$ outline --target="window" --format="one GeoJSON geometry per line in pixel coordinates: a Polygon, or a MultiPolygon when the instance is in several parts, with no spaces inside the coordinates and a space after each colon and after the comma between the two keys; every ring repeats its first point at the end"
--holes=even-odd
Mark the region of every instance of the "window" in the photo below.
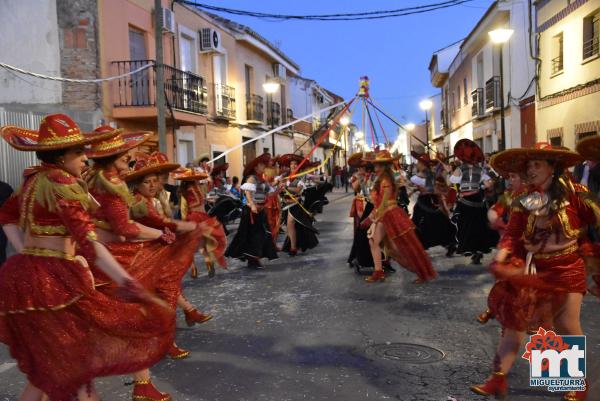
{"type": "Polygon", "coordinates": [[[584,18],[583,25],[583,58],[584,60],[593,56],[599,56],[600,28],[600,11],[596,11],[595,14],[589,16],[584,18]]]}
{"type": "Polygon", "coordinates": [[[461,90],[460,86],[461,85],[457,86],[457,94],[456,101],[457,109],[460,109],[461,105],[461,90]]]}
{"type": "Polygon", "coordinates": [[[468,103],[468,91],[467,82],[467,78],[464,78],[463,85],[463,90],[464,88],[463,95],[463,101],[464,105],[467,105],[468,103]]]}
{"type": "Polygon", "coordinates": [[[249,97],[252,93],[253,95],[254,79],[254,74],[253,67],[248,65],[245,65],[245,82],[246,96],[249,97]]]}
{"type": "Polygon", "coordinates": [[[563,32],[553,37],[552,42],[553,40],[552,49],[553,54],[552,56],[551,75],[557,74],[563,70],[563,32]]]}
{"type": "Polygon", "coordinates": [[[582,132],[577,134],[577,142],[578,142],[588,137],[594,136],[598,134],[598,132],[596,131],[590,131],[586,132],[582,132]]]}
{"type": "Polygon", "coordinates": [[[451,108],[452,112],[455,112],[456,108],[455,100],[455,96],[454,91],[451,96],[451,108]]]}
{"type": "Polygon", "coordinates": [[[562,137],[558,136],[556,137],[554,137],[550,138],[549,143],[550,141],[550,145],[555,146],[562,146],[562,137]]]}

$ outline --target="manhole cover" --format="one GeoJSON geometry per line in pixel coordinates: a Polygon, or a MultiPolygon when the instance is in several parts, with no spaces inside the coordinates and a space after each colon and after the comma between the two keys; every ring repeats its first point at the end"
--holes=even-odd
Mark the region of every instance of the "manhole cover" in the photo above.
{"type": "Polygon", "coordinates": [[[385,359],[401,362],[416,364],[426,364],[441,361],[446,356],[443,352],[435,348],[416,344],[404,343],[392,343],[388,344],[376,344],[367,348],[367,353],[385,359]]]}

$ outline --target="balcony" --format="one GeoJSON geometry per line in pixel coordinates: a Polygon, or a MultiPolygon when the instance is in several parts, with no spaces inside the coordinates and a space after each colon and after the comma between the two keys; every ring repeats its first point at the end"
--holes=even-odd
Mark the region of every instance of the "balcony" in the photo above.
{"type": "Polygon", "coordinates": [[[235,88],[222,84],[215,84],[215,107],[216,117],[227,120],[235,120],[236,116],[236,109],[235,88]]]}
{"type": "Polygon", "coordinates": [[[281,107],[279,103],[270,101],[267,101],[267,125],[275,127],[281,125],[281,107]]]}
{"type": "Polygon", "coordinates": [[[563,55],[556,57],[551,60],[552,63],[551,68],[551,75],[555,75],[563,70],[563,55]]]}
{"type": "Polygon", "coordinates": [[[477,88],[471,92],[472,102],[472,117],[475,118],[482,117],[485,115],[484,100],[484,92],[483,88],[477,88]]]}
{"type": "Polygon", "coordinates": [[[590,39],[583,42],[583,58],[584,60],[591,57],[600,55],[600,36],[596,36],[591,38],[590,39]]]}
{"type": "MultiPolygon", "coordinates": [[[[137,69],[151,63],[155,66],[139,72],[119,79],[113,82],[114,108],[129,107],[156,107],[156,81],[155,70],[156,66],[154,60],[128,60],[126,61],[113,61],[112,65],[117,75],[121,75],[137,69]]],[[[177,110],[199,114],[207,114],[208,108],[208,95],[204,79],[198,75],[180,70],[168,65],[163,65],[164,75],[164,85],[162,89],[165,93],[168,107],[177,110]]]]}
{"type": "Polygon", "coordinates": [[[264,124],[264,113],[263,108],[264,106],[262,97],[258,95],[253,94],[246,97],[246,119],[248,123],[260,124],[264,124]]]}
{"type": "Polygon", "coordinates": [[[486,82],[485,91],[485,110],[490,111],[495,110],[500,108],[500,79],[498,76],[494,76],[486,82]]]}

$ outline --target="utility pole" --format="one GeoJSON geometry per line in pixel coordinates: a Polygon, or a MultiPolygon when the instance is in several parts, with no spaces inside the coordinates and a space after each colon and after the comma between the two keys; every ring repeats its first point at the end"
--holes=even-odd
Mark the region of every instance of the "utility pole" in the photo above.
{"type": "Polygon", "coordinates": [[[155,16],[155,32],[156,54],[155,74],[156,82],[156,96],[157,118],[157,122],[159,145],[160,152],[166,153],[167,149],[166,134],[166,111],[165,109],[166,105],[164,87],[163,48],[162,33],[163,29],[162,10],[162,4],[161,0],[155,0],[155,16]]]}

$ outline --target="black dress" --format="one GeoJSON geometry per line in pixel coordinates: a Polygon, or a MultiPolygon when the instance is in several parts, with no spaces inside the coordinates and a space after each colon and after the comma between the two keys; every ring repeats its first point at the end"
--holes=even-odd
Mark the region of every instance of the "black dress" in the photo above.
{"type": "Polygon", "coordinates": [[[425,193],[419,195],[413,211],[412,220],[416,227],[416,233],[425,249],[436,246],[455,247],[457,240],[457,229],[448,216],[441,209],[437,195],[425,193]]]}
{"type": "MultiPolygon", "coordinates": [[[[257,213],[252,213],[251,208],[247,205],[243,207],[238,229],[233,239],[227,248],[225,256],[243,260],[252,259],[260,259],[265,257],[271,260],[278,257],[277,253],[267,220],[266,212],[263,208],[257,213]]],[[[253,193],[254,201],[257,205],[264,204],[269,188],[268,184],[264,181],[260,180],[253,176],[256,189],[253,193]]],[[[245,191],[244,185],[241,187],[245,191]]]]}
{"type": "MultiPolygon", "coordinates": [[[[319,242],[317,236],[319,233],[313,224],[313,217],[307,213],[308,209],[306,203],[301,201],[298,196],[296,199],[300,202],[302,202],[302,206],[295,204],[288,209],[286,211],[285,221],[287,222],[287,213],[291,214],[295,222],[296,236],[296,248],[304,252],[317,246],[319,242]]],[[[286,252],[291,251],[291,243],[289,237],[286,236],[282,250],[286,252]]],[[[298,187],[299,182],[298,178],[290,184],[290,187],[298,187]]]]}

